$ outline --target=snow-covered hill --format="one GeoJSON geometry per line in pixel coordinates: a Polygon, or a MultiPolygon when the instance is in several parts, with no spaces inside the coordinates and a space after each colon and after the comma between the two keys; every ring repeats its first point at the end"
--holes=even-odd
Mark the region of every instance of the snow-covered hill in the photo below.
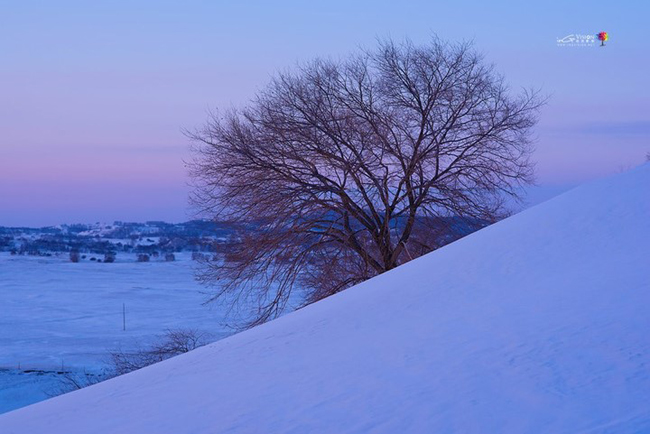
{"type": "Polygon", "coordinates": [[[480,231],[388,273],[280,319],[187,354],[104,383],[0,416],[0,433],[96,434],[269,433],[624,433],[650,432],[650,163],[629,172],[579,188],[480,231]]]}

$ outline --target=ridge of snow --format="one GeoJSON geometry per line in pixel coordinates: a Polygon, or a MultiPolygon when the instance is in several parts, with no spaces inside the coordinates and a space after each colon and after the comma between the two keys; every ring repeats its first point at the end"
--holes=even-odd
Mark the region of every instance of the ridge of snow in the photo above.
{"type": "Polygon", "coordinates": [[[627,433],[650,432],[650,163],[627,172],[582,186],[479,231],[416,260],[282,318],[133,373],[0,416],[0,430],[3,434],[34,433],[155,434],[270,433],[431,433],[627,433]]]}

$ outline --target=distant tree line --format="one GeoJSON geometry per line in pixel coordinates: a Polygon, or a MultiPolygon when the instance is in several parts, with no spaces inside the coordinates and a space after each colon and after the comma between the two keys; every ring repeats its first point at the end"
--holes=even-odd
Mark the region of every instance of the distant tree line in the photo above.
{"type": "Polygon", "coordinates": [[[234,225],[229,223],[218,224],[201,221],[194,221],[186,223],[172,224],[162,222],[134,223],[116,223],[100,234],[89,234],[95,228],[91,225],[72,225],[50,228],[10,228],[0,227],[0,251],[10,252],[15,255],[51,256],[52,252],[75,252],[99,255],[114,255],[118,252],[149,255],[154,257],[181,251],[204,252],[218,252],[220,248],[220,241],[232,236],[234,225]]]}

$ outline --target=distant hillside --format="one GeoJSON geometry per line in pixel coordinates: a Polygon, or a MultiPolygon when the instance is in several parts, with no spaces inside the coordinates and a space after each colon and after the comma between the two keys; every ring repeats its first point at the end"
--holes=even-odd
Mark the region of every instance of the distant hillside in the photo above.
{"type": "Polygon", "coordinates": [[[0,251],[9,251],[15,254],[47,255],[53,252],[64,252],[75,251],[100,254],[124,252],[149,254],[185,251],[206,252],[215,252],[219,250],[219,245],[234,233],[234,225],[225,222],[219,223],[197,220],[175,224],[157,221],[151,221],[143,223],[134,223],[117,221],[112,224],[97,223],[93,224],[74,224],[40,228],[18,228],[0,227],[0,251]]]}

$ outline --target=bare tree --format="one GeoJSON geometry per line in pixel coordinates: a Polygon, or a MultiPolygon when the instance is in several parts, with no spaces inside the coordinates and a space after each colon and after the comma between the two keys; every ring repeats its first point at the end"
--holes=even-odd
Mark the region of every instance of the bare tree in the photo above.
{"type": "Polygon", "coordinates": [[[316,60],[292,72],[280,74],[245,108],[211,116],[204,128],[191,134],[195,156],[189,167],[196,186],[192,199],[202,214],[218,219],[235,221],[258,228],[234,237],[223,260],[208,262],[198,277],[203,283],[216,284],[214,298],[241,306],[255,306],[250,326],[278,316],[297,287],[306,289],[305,302],[321,299],[435,249],[440,240],[435,234],[445,217],[456,216],[490,223],[504,216],[504,197],[517,197],[519,186],[532,181],[531,128],[536,124],[538,108],[544,103],[535,90],[512,96],[503,80],[468,43],[454,44],[435,39],[422,47],[410,43],[380,42],[376,50],[366,51],[342,61],[316,60]]]}

